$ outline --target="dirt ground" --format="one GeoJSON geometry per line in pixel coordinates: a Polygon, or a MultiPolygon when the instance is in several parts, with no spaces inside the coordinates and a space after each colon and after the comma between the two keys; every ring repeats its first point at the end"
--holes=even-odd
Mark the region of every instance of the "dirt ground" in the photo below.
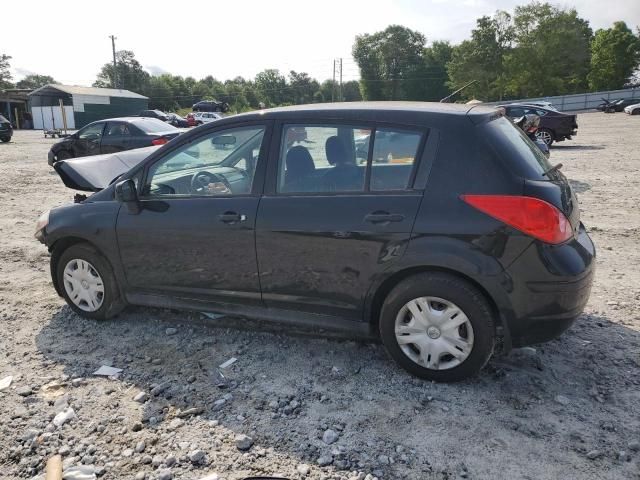
{"type": "Polygon", "coordinates": [[[291,479],[496,479],[640,479],[640,116],[591,113],[579,115],[579,136],[552,148],[552,163],[561,162],[579,196],[582,218],[598,247],[597,273],[588,307],[573,327],[561,339],[493,359],[479,377],[459,384],[439,385],[411,378],[388,359],[381,345],[310,335],[284,333],[287,329],[231,318],[208,320],[197,314],[133,307],[112,321],[97,323],[78,318],[55,293],[50,280],[47,250],[33,238],[35,221],[42,211],[72,200],[73,195],[45,162],[52,141],[39,132],[17,131],[11,144],[0,144],[0,315],[0,379],[13,375],[12,385],[0,393],[0,479],[29,478],[42,474],[47,457],[61,452],[67,468],[83,464],[103,479],[198,479],[208,476],[231,480],[254,474],[280,474],[291,479]],[[124,369],[118,379],[91,375],[102,364],[124,369]],[[71,408],[75,417],[59,427],[56,415],[71,408]],[[227,381],[220,379],[217,366],[233,356],[238,360],[223,371],[227,381]]]}

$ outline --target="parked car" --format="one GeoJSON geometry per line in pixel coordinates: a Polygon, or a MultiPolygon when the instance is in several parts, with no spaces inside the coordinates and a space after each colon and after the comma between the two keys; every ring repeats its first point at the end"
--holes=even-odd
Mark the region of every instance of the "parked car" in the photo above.
{"type": "Polygon", "coordinates": [[[180,128],[186,128],[190,126],[186,118],[182,117],[179,115],[175,113],[168,113],[167,115],[168,119],[167,122],[175,127],[180,128]]]}
{"type": "Polygon", "coordinates": [[[635,115],[640,114],[640,103],[638,103],[631,105],[627,106],[624,108],[624,112],[631,115],[635,115]]]}
{"type": "Polygon", "coordinates": [[[609,101],[603,98],[603,103],[599,104],[596,108],[598,110],[607,113],[622,112],[626,107],[634,104],[638,102],[638,98],[632,99],[620,99],[609,101]]]}
{"type": "Polygon", "coordinates": [[[123,117],[98,121],[89,124],[74,134],[67,137],[52,146],[48,155],[49,166],[60,160],[91,155],[109,153],[155,145],[161,145],[178,136],[182,131],[158,119],[142,117],[123,117]]]}
{"type": "Polygon", "coordinates": [[[138,116],[142,117],[155,118],[164,122],[169,122],[170,118],[168,114],[159,110],[144,110],[140,112],[138,116]]]}
{"type": "Polygon", "coordinates": [[[551,102],[547,101],[532,101],[534,102],[529,102],[527,103],[528,105],[541,107],[549,110],[558,111],[558,110],[551,102]]]}
{"type": "Polygon", "coordinates": [[[540,124],[536,134],[537,138],[543,141],[549,146],[554,142],[569,140],[577,134],[578,125],[577,122],[577,115],[567,114],[533,105],[519,104],[509,104],[499,106],[505,109],[506,115],[513,119],[516,119],[528,114],[534,114],[540,116],[540,124]]]}
{"type": "Polygon", "coordinates": [[[495,351],[542,342],[557,336],[570,326],[588,300],[595,264],[595,248],[580,219],[579,205],[566,178],[515,125],[494,108],[449,104],[367,102],[287,107],[229,117],[192,130],[134,162],[117,160],[88,165],[82,160],[65,162],[77,183],[99,191],[81,202],[53,208],[37,221],[36,237],[50,249],[53,286],[79,316],[100,320],[112,317],[130,304],[216,312],[339,329],[380,337],[391,357],[413,375],[437,381],[455,381],[477,373],[495,351]],[[403,162],[375,164],[371,157],[381,133],[405,135],[403,162]],[[354,139],[368,131],[374,144],[364,165],[357,162],[354,139]],[[288,144],[289,130],[305,128],[305,138],[288,144]]]}
{"type": "Polygon", "coordinates": [[[196,126],[201,125],[205,123],[209,123],[220,119],[223,117],[219,114],[211,112],[194,112],[192,116],[193,122],[196,126]]]}
{"type": "Polygon", "coordinates": [[[8,142],[11,140],[13,133],[13,128],[11,124],[4,116],[0,115],[0,141],[4,142],[8,142]]]}
{"type": "Polygon", "coordinates": [[[228,103],[224,102],[203,100],[193,104],[192,109],[195,112],[218,112],[225,113],[229,111],[229,107],[228,103]]]}

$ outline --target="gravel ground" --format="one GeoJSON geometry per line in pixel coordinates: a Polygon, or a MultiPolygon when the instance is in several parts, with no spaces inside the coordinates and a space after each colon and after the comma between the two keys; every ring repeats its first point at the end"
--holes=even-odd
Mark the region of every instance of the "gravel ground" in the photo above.
{"type": "Polygon", "coordinates": [[[12,385],[0,392],[0,478],[30,478],[42,473],[46,459],[57,452],[63,455],[65,467],[87,465],[103,479],[200,479],[209,475],[230,480],[258,474],[279,474],[291,479],[452,479],[456,478],[591,479],[640,478],[640,210],[640,116],[580,114],[579,136],[552,149],[552,162],[561,162],[578,193],[584,221],[598,247],[598,270],[589,305],[571,330],[558,340],[492,360],[478,378],[454,385],[433,384],[411,378],[390,361],[380,345],[339,338],[329,338],[233,318],[203,319],[199,314],[133,307],[112,321],[97,323],[78,318],[55,293],[48,274],[48,251],[33,238],[34,222],[42,211],[73,199],[45,160],[52,139],[43,139],[40,132],[17,132],[10,144],[0,144],[0,203],[4,212],[0,218],[0,379],[13,375],[12,385]],[[124,369],[118,379],[91,375],[102,364],[124,369]],[[225,380],[218,375],[218,365],[233,357],[238,360],[223,371],[225,380]]]}

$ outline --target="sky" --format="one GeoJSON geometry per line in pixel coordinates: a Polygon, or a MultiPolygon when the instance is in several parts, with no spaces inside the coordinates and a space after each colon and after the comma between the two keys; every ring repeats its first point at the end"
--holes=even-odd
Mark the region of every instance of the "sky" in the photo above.
{"type": "MultiPolygon", "coordinates": [[[[391,24],[400,24],[423,33],[428,41],[447,40],[456,43],[468,38],[477,18],[501,10],[512,11],[515,6],[528,3],[524,0],[365,0],[326,0],[317,3],[301,0],[246,1],[190,0],[179,2],[169,0],[88,2],[69,0],[57,0],[53,9],[50,0],[30,0],[28,10],[19,2],[7,0],[2,9],[4,19],[0,28],[0,53],[10,54],[14,82],[31,73],[48,74],[61,83],[75,85],[92,85],[102,65],[112,59],[110,34],[116,36],[116,49],[132,50],[142,65],[152,74],[168,73],[199,78],[211,75],[220,80],[241,76],[248,78],[267,68],[276,68],[285,73],[291,70],[306,72],[321,81],[332,77],[333,59],[343,58],[343,80],[358,79],[358,69],[350,53],[356,35],[382,30],[391,24]]],[[[583,18],[588,19],[593,30],[609,27],[614,21],[623,20],[635,31],[640,24],[640,0],[572,0],[551,3],[564,7],[574,7],[583,18]]]]}

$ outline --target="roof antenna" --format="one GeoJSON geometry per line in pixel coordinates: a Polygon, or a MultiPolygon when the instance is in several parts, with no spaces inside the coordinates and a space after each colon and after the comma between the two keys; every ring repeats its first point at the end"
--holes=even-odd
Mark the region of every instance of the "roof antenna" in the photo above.
{"type": "Polygon", "coordinates": [[[440,100],[440,103],[449,103],[451,98],[467,87],[475,83],[477,83],[477,80],[472,80],[472,81],[466,84],[462,87],[454,91],[454,92],[440,100]]]}

